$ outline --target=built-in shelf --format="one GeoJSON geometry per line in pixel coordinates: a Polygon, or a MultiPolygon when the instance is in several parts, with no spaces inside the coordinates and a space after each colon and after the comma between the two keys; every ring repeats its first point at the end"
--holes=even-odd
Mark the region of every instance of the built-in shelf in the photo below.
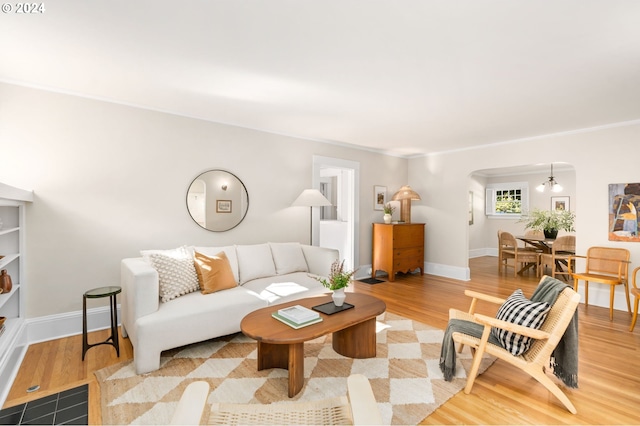
{"type": "Polygon", "coordinates": [[[12,287],[9,292],[0,294],[0,316],[7,317],[0,335],[0,408],[4,403],[27,348],[25,321],[24,293],[26,288],[24,268],[25,264],[24,253],[26,205],[33,200],[33,193],[0,183],[0,219],[2,224],[0,230],[0,270],[6,269],[12,280],[12,287]]]}

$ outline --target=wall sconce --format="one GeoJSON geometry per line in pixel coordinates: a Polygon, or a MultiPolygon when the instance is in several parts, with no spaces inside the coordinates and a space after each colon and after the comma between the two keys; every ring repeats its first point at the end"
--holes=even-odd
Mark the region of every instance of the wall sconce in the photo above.
{"type": "Polygon", "coordinates": [[[224,182],[221,187],[222,190],[226,191],[228,187],[228,186],[226,182],[224,182]]]}
{"type": "Polygon", "coordinates": [[[392,197],[393,201],[401,201],[401,221],[407,223],[411,223],[411,200],[421,200],[420,195],[413,190],[411,188],[408,184],[400,188],[392,197]]]}

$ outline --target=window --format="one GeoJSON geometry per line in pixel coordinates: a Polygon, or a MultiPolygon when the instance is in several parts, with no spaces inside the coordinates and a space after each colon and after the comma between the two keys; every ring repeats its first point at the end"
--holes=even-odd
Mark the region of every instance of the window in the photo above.
{"type": "Polygon", "coordinates": [[[528,207],[528,182],[516,182],[514,183],[500,183],[487,185],[486,192],[486,215],[492,217],[500,217],[519,218],[522,213],[527,211],[528,207]]]}

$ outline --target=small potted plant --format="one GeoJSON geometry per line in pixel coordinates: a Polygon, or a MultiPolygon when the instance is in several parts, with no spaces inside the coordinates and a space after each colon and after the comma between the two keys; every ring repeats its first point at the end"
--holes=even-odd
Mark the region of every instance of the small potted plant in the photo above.
{"type": "Polygon", "coordinates": [[[332,264],[328,280],[320,277],[316,279],[320,282],[328,289],[334,291],[332,296],[335,306],[342,306],[346,297],[343,290],[350,284],[352,278],[356,271],[357,270],[345,271],[344,266],[344,261],[335,260],[332,264]]]}
{"type": "Polygon", "coordinates": [[[537,209],[534,209],[531,213],[523,217],[520,222],[525,222],[525,228],[544,232],[546,238],[555,238],[559,230],[563,230],[569,232],[575,232],[574,226],[575,216],[573,212],[567,210],[545,211],[537,209]]]}
{"type": "Polygon", "coordinates": [[[384,214],[383,219],[384,219],[384,223],[389,224],[390,224],[392,219],[392,215],[396,208],[389,203],[386,203],[383,207],[384,214]]]}

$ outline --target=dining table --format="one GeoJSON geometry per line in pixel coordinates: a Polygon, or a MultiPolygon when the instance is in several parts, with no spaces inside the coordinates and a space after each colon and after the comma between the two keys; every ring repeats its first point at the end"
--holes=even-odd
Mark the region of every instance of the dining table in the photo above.
{"type": "Polygon", "coordinates": [[[531,236],[516,236],[516,238],[522,241],[526,244],[528,244],[534,247],[539,250],[543,253],[550,254],[552,251],[552,245],[556,238],[551,238],[531,236]]]}
{"type": "MultiPolygon", "coordinates": [[[[552,248],[555,238],[551,238],[531,236],[516,236],[516,238],[522,241],[526,244],[533,246],[543,254],[552,254],[552,248]]],[[[568,262],[564,259],[556,259],[555,261],[557,270],[564,270],[566,267],[568,270],[568,262]]],[[[575,252],[564,252],[563,250],[562,254],[575,254],[575,252]]]]}

